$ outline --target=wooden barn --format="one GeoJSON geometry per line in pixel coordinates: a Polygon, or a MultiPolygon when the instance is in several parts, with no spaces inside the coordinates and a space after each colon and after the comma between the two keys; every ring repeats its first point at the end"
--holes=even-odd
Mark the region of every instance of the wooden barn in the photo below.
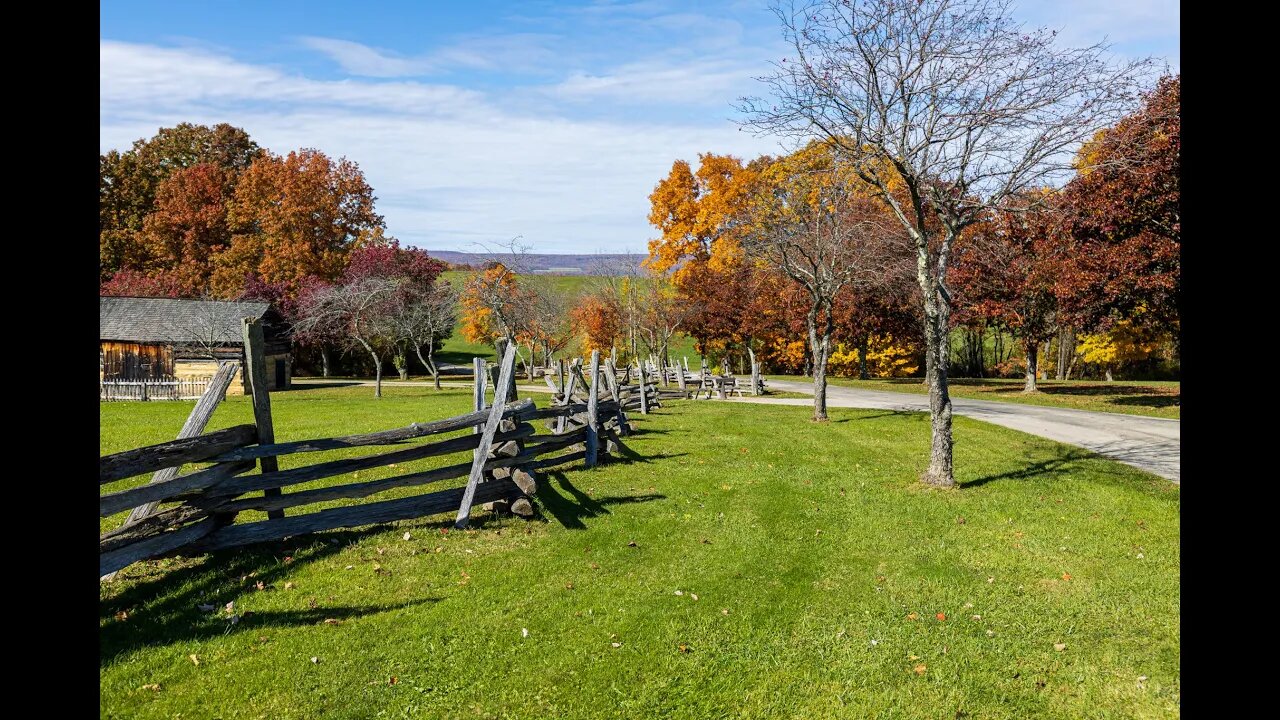
{"type": "MultiPolygon", "coordinates": [[[[100,380],[146,381],[202,379],[212,377],[219,361],[244,362],[242,320],[245,316],[263,320],[267,372],[271,389],[287,389],[292,378],[290,341],[283,318],[267,303],[101,296],[100,301],[100,380]]],[[[243,394],[247,388],[243,371],[228,394],[243,394]]]]}

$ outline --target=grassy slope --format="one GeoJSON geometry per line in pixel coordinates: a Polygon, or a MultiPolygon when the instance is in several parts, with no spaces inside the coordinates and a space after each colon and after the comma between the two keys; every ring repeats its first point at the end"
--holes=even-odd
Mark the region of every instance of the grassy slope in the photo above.
{"type": "MultiPolygon", "coordinates": [[[[1179,490],[1162,480],[1051,442],[957,417],[958,492],[924,491],[914,480],[925,464],[929,428],[922,414],[833,409],[831,424],[810,424],[808,408],[681,402],[652,413],[629,444],[647,460],[555,475],[540,483],[539,501],[549,522],[486,519],[477,531],[442,533],[443,522],[420,521],[301,539],[199,560],[169,560],[132,567],[101,591],[100,684],[102,717],[627,717],[956,717],[1176,717],[1179,713],[1179,490]],[[230,602],[255,614],[234,626],[195,606],[230,602]]],[[[279,439],[355,432],[448,414],[467,404],[467,392],[391,386],[380,403],[364,388],[294,391],[273,396],[279,439]]],[[[122,403],[102,406],[103,453],[173,436],[190,403],[122,403]]],[[[215,416],[215,427],[247,419],[248,405],[233,398],[215,416]]]]}
{"type": "MultiPolygon", "coordinates": [[[[949,393],[955,397],[989,400],[1168,418],[1180,418],[1180,381],[1120,381],[1114,382],[1037,380],[1038,391],[1030,394],[1023,393],[1024,381],[1020,379],[987,379],[953,378],[949,380],[949,393]]],[[[919,378],[881,378],[862,381],[855,378],[829,377],[830,385],[927,394],[927,389],[919,378]]],[[[772,375],[765,377],[810,383],[811,377],[772,375]]]]}

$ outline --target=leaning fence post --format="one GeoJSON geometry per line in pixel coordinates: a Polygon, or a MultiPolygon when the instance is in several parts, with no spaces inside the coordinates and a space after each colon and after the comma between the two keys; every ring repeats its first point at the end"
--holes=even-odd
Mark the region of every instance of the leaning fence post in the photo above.
{"type": "MultiPolygon", "coordinates": [[[[245,317],[242,322],[243,336],[245,352],[245,376],[249,382],[259,446],[275,443],[265,356],[265,341],[261,319],[245,317]]],[[[279,469],[276,456],[267,456],[260,459],[261,473],[275,472],[279,469]]],[[[264,489],[264,497],[274,497],[282,495],[279,487],[264,489]]],[[[268,519],[277,519],[285,517],[283,509],[268,511],[268,519]]]]}
{"type": "Polygon", "coordinates": [[[499,428],[506,403],[506,398],[509,387],[508,383],[514,370],[515,349],[513,344],[507,344],[501,363],[499,378],[495,386],[495,397],[478,446],[475,451],[472,467],[455,522],[455,528],[462,529],[468,525],[470,511],[476,491],[476,486],[480,482],[493,439],[499,428]]]}
{"type": "MultiPolygon", "coordinates": [[[[220,366],[178,433],[177,439],[196,437],[202,434],[207,423],[216,408],[225,395],[225,391],[234,377],[238,368],[234,363],[227,363],[220,366]]],[[[127,517],[122,527],[130,526],[154,512],[160,502],[154,501],[134,508],[127,517]]],[[[178,467],[170,467],[155,472],[150,483],[166,482],[176,477],[178,472],[178,467]]],[[[113,572],[101,577],[102,580],[111,580],[117,574],[113,572]]]]}
{"type": "Polygon", "coordinates": [[[594,467],[597,463],[599,441],[597,411],[600,386],[600,355],[599,350],[592,350],[590,363],[591,381],[588,398],[587,419],[586,451],[585,466],[594,467]]]}

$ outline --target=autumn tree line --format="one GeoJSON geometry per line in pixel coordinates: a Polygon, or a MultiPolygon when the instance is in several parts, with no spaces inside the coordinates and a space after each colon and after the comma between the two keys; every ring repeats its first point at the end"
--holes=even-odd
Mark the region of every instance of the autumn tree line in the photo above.
{"type": "Polygon", "coordinates": [[[738,100],[745,130],[785,141],[796,150],[780,158],[740,159],[704,153],[696,170],[680,161],[653,192],[651,220],[662,232],[650,246],[650,268],[669,273],[684,299],[709,306],[724,295],[733,299],[705,318],[723,344],[778,343],[762,327],[783,317],[801,318],[814,380],[814,420],[825,421],[826,371],[840,340],[869,344],[872,333],[910,342],[913,331],[923,350],[931,429],[930,461],[920,481],[939,487],[955,486],[950,383],[954,330],[968,328],[967,341],[980,350],[983,330],[992,325],[1012,332],[1024,349],[1027,391],[1034,391],[1040,350],[1052,337],[1110,366],[1127,350],[1164,334],[1177,351],[1179,268],[1179,76],[1160,77],[1154,59],[1116,57],[1104,43],[1069,48],[1052,29],[1030,27],[1013,16],[1012,0],[773,0],[771,7],[790,52],[759,79],[766,92],[738,100]]]}

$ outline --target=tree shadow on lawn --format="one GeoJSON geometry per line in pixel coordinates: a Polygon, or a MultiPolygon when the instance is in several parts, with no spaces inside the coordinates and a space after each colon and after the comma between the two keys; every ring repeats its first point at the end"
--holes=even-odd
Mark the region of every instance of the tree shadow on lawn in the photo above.
{"type": "Polygon", "coordinates": [[[1163,395],[1151,396],[1130,396],[1111,398],[1109,404],[1136,406],[1152,408],[1180,407],[1180,395],[1163,395]]]}
{"type": "Polygon", "coordinates": [[[147,576],[118,594],[100,602],[100,619],[106,620],[125,610],[130,614],[126,620],[110,620],[99,628],[100,665],[143,646],[168,645],[187,640],[215,637],[224,634],[271,627],[315,625],[330,619],[342,620],[436,602],[441,598],[429,597],[398,603],[339,607],[319,605],[303,610],[251,612],[232,625],[223,609],[227,600],[239,597],[262,582],[269,592],[283,592],[281,581],[300,565],[328,558],[373,529],[385,530],[385,524],[360,531],[342,531],[301,537],[282,542],[212,553],[182,568],[170,569],[147,564],[136,566],[133,572],[143,569],[147,576]],[[202,611],[197,607],[202,604],[216,605],[216,611],[202,611]],[[282,561],[287,555],[293,557],[289,563],[282,561]]]}
{"type": "MultiPolygon", "coordinates": [[[[1038,460],[1017,469],[956,483],[958,488],[965,489],[979,487],[988,483],[1003,480],[1017,481],[1050,479],[1068,475],[1083,469],[1076,463],[1089,460],[1105,460],[1109,459],[1090,451],[1082,449],[1060,446],[1054,450],[1051,457],[1038,460]]],[[[1101,468],[1096,466],[1089,468],[1090,472],[1098,472],[1101,468]]]]}
{"type": "Polygon", "coordinates": [[[562,471],[551,471],[544,476],[548,481],[554,479],[555,483],[545,482],[540,485],[537,498],[542,508],[566,529],[587,529],[583,519],[612,514],[607,506],[612,505],[645,502],[667,499],[667,496],[660,494],[649,494],[633,496],[607,496],[596,499],[592,498],[572,484],[562,471]],[[565,492],[570,498],[558,492],[557,486],[565,492]]]}
{"type": "Polygon", "coordinates": [[[323,381],[299,383],[291,383],[290,387],[286,390],[272,390],[271,393],[282,392],[293,392],[320,389],[327,389],[341,387],[349,387],[361,385],[360,381],[348,380],[327,380],[323,381]]]}

